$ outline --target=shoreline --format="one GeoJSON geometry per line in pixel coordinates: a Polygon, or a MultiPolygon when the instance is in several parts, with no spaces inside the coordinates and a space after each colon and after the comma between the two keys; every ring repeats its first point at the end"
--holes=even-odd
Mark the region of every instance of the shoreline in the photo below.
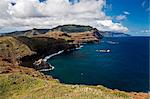
{"type": "MultiPolygon", "coordinates": [[[[47,69],[40,69],[39,71],[43,72],[50,71],[55,69],[56,68],[46,61],[53,57],[63,53],[64,52],[66,51],[64,50],[60,50],[62,51],[58,51],[57,53],[54,53],[45,57],[44,59],[39,59],[39,60],[34,62],[33,65],[37,66],[41,65],[48,65],[49,68],[47,69]],[[43,64],[43,63],[44,63],[45,64],[43,64]]],[[[84,46],[82,45],[79,46],[79,47],[71,49],[66,50],[68,51],[79,50],[80,49],[84,46]]]]}
{"type": "Polygon", "coordinates": [[[34,62],[33,64],[34,66],[38,66],[43,67],[43,69],[38,70],[41,71],[50,71],[54,69],[54,66],[53,66],[49,63],[46,61],[49,59],[52,57],[53,57],[60,54],[64,52],[64,50],[60,50],[62,51],[58,51],[57,53],[50,54],[52,55],[47,56],[43,59],[40,59],[34,62]],[[44,67],[45,67],[46,68],[44,68],[44,67]]]}
{"type": "MultiPolygon", "coordinates": [[[[150,91],[140,91],[138,92],[138,91],[125,91],[125,90],[120,90],[120,89],[112,89],[112,88],[108,88],[112,90],[119,90],[119,91],[129,92],[129,93],[148,93],[149,95],[150,91]]],[[[83,45],[79,46],[79,47],[73,49],[69,49],[65,51],[74,51],[74,50],[78,50],[81,49],[83,47],[83,45]]],[[[90,86],[97,86],[97,85],[90,85],[90,86]]],[[[47,60],[50,59],[51,57],[50,58],[46,58],[47,60]]],[[[50,55],[48,55],[51,56],[52,55],[53,58],[53,54],[50,55]]],[[[108,87],[105,86],[107,89],[108,87]]],[[[42,72],[45,72],[45,71],[42,71],[42,72]]],[[[51,75],[48,75],[48,76],[51,76],[51,75]]],[[[67,84],[67,83],[64,83],[64,84],[67,84]]],[[[83,84],[83,85],[86,85],[86,84],[83,84]]],[[[56,52],[59,53],[60,51],[59,52],[56,52]]],[[[54,54],[56,54],[55,52],[54,54]]],[[[59,55],[58,53],[57,55],[59,55]]],[[[56,79],[55,77],[54,79],[56,79]]],[[[110,52],[110,50],[109,51],[110,52]]],[[[107,51],[107,50],[106,50],[107,51]]],[[[63,52],[62,52],[63,53],[63,52]]],[[[61,54],[61,53],[60,53],[61,54]]],[[[55,55],[54,55],[55,56],[55,55]]],[[[48,57],[48,56],[47,56],[48,57]]],[[[59,79],[58,80],[59,80],[59,79]]],[[[73,85],[74,85],[74,84],[73,85]]],[[[81,84],[82,85],[82,84],[81,84]]],[[[103,86],[103,85],[102,86],[103,86]]]]}
{"type": "Polygon", "coordinates": [[[64,50],[60,50],[62,51],[58,51],[58,52],[45,57],[43,60],[45,62],[49,65],[51,69],[41,69],[40,71],[44,72],[45,71],[49,71],[54,70],[55,67],[51,65],[51,64],[46,61],[51,58],[64,52],[64,50]]]}

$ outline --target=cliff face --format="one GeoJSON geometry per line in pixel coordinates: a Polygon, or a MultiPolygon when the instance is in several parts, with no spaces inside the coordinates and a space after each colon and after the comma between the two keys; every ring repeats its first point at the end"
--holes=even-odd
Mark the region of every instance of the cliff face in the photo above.
{"type": "Polygon", "coordinates": [[[27,45],[17,40],[16,38],[8,36],[9,37],[0,37],[0,55],[1,57],[6,56],[4,57],[8,57],[10,56],[6,54],[10,53],[10,55],[12,51],[16,56],[18,58],[24,57],[24,56],[33,54],[33,53],[27,45]]]}
{"type": "Polygon", "coordinates": [[[19,36],[13,37],[8,36],[4,37],[1,37],[0,40],[0,57],[1,59],[13,64],[14,65],[18,65],[30,67],[37,69],[39,69],[33,65],[34,61],[39,59],[42,58],[46,57],[46,56],[57,52],[61,50],[65,50],[74,48],[78,46],[78,44],[70,44],[66,41],[63,39],[56,39],[48,37],[33,37],[19,36]]]}
{"type": "Polygon", "coordinates": [[[64,39],[69,42],[76,43],[90,43],[99,42],[99,40],[103,38],[103,37],[100,32],[100,31],[95,28],[90,27],[92,26],[76,25],[62,25],[64,26],[59,26],[52,29],[48,32],[44,34],[39,35],[42,36],[57,38],[57,39],[59,38],[64,39]]]}
{"type": "Polygon", "coordinates": [[[98,37],[99,35],[100,39],[102,36],[100,31],[95,28],[91,27],[92,26],[77,25],[71,24],[67,24],[69,25],[63,25],[55,27],[51,29],[37,29],[35,28],[30,30],[20,31],[15,31],[15,32],[0,34],[3,36],[26,36],[30,37],[37,36],[43,34],[47,34],[45,33],[57,31],[65,33],[79,33],[90,32],[90,31],[95,34],[96,33],[98,37]]]}
{"type": "Polygon", "coordinates": [[[90,26],[78,25],[73,25],[69,24],[71,25],[66,25],[58,26],[54,28],[50,29],[35,29],[23,31],[18,31],[10,33],[2,34],[6,37],[1,37],[0,40],[0,57],[3,57],[3,61],[4,60],[11,62],[14,62],[14,64],[19,64],[25,66],[33,67],[33,64],[32,64],[34,61],[44,57],[53,53],[55,53],[61,50],[64,50],[77,47],[81,44],[84,43],[93,43],[98,42],[104,37],[124,36],[128,36],[128,35],[121,33],[117,33],[105,31],[100,31],[90,26]],[[15,62],[16,60],[20,60],[16,63],[15,62]],[[13,57],[14,55],[15,57],[15,58],[13,57]]]}
{"type": "MultiPolygon", "coordinates": [[[[48,37],[44,37],[45,36],[41,37],[17,37],[16,39],[25,44],[33,51],[37,53],[35,54],[26,56],[20,59],[22,63],[21,64],[22,66],[26,66],[34,68],[36,67],[33,67],[33,63],[39,59],[43,59],[45,57],[49,55],[57,52],[61,50],[64,50],[76,48],[79,45],[77,44],[70,44],[63,39],[56,39],[48,37]]],[[[40,68],[35,68],[38,69],[40,68]]]]}
{"type": "Polygon", "coordinates": [[[3,37],[0,37],[0,55],[1,59],[13,64],[14,65],[20,65],[30,67],[37,69],[39,69],[33,65],[34,61],[36,61],[39,59],[43,58],[48,55],[55,53],[61,50],[74,49],[72,48],[80,47],[78,46],[82,43],[90,43],[99,42],[99,41],[102,37],[102,36],[98,30],[89,26],[73,25],[62,25],[64,26],[59,26],[52,29],[35,29],[23,31],[19,31],[5,34],[3,34],[3,37]]]}
{"type": "Polygon", "coordinates": [[[13,64],[14,65],[18,65],[19,63],[19,61],[18,60],[23,57],[25,56],[34,54],[34,52],[25,44],[19,41],[13,37],[7,36],[9,37],[0,37],[0,56],[1,60],[4,60],[8,62],[13,64]]]}
{"type": "Polygon", "coordinates": [[[63,39],[70,43],[78,44],[79,43],[89,43],[92,42],[90,43],[99,42],[100,39],[97,37],[95,35],[93,31],[81,32],[67,33],[66,33],[59,31],[52,31],[54,32],[49,32],[45,34],[40,35],[43,36],[50,37],[58,39],[63,39]]]}
{"type": "Polygon", "coordinates": [[[51,77],[46,76],[35,70],[39,69],[32,64],[37,60],[53,53],[57,52],[61,50],[73,49],[74,48],[79,47],[80,43],[90,42],[89,43],[97,42],[102,38],[102,34],[98,30],[93,28],[89,26],[69,25],[66,25],[64,26],[59,26],[50,30],[46,29],[36,29],[24,31],[20,31],[7,34],[4,34],[3,37],[0,37],[0,90],[0,98],[4,99],[7,98],[33,98],[33,97],[38,99],[45,98],[52,98],[56,97],[61,98],[79,98],[77,99],[84,98],[106,98],[104,97],[109,98],[119,99],[117,98],[126,99],[131,98],[144,99],[149,97],[149,94],[139,93],[128,93],[116,90],[114,90],[108,89],[102,86],[98,86],[68,85],[62,84],[57,81],[59,80],[55,80],[51,77]],[[30,68],[27,67],[32,67],[30,68]]]}

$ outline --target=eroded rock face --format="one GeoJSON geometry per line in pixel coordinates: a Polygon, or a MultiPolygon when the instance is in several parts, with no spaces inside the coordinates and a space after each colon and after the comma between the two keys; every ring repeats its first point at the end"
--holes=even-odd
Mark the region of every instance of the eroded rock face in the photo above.
{"type": "Polygon", "coordinates": [[[15,32],[7,34],[4,35],[6,36],[4,37],[0,37],[0,57],[4,60],[10,63],[12,63],[16,65],[19,65],[33,68],[38,70],[42,68],[47,68],[48,66],[48,64],[41,62],[41,65],[37,66],[34,66],[33,63],[37,60],[42,59],[47,56],[62,50],[67,51],[70,49],[73,49],[78,47],[83,43],[92,43],[99,42],[99,38],[100,40],[102,37],[102,36],[97,29],[95,29],[89,26],[71,25],[65,25],[63,26],[59,26],[55,28],[49,30],[47,29],[34,29],[25,31],[15,32]],[[10,36],[7,36],[5,35],[9,35],[10,36]]]}
{"type": "MultiPolygon", "coordinates": [[[[56,39],[48,37],[31,37],[21,36],[14,37],[6,36],[4,37],[0,37],[0,57],[1,61],[6,61],[11,64],[12,63],[14,65],[20,65],[30,67],[37,69],[41,68],[39,67],[35,67],[33,66],[33,62],[38,59],[43,58],[48,55],[55,53],[61,50],[65,50],[70,48],[77,47],[72,44],[68,44],[65,40],[61,39],[56,39]]],[[[46,64],[44,65],[40,65],[43,66],[45,69],[46,64]]]]}
{"type": "Polygon", "coordinates": [[[43,36],[48,37],[59,39],[63,39],[70,43],[78,44],[83,43],[90,43],[99,42],[99,41],[102,37],[102,35],[97,31],[91,30],[93,31],[79,32],[69,33],[65,33],[60,31],[56,31],[48,32],[49,33],[39,35],[39,36],[43,36]]]}
{"type": "Polygon", "coordinates": [[[34,54],[34,52],[25,44],[19,41],[14,37],[7,36],[5,37],[0,37],[0,57],[2,61],[5,61],[12,64],[16,66],[19,65],[19,59],[25,56],[34,54]]]}
{"type": "Polygon", "coordinates": [[[65,25],[54,27],[56,28],[51,29],[50,33],[47,32],[48,35],[53,36],[54,36],[53,33],[54,31],[55,33],[62,32],[66,34],[64,35],[62,36],[66,36],[66,37],[71,39],[69,40],[74,40],[76,42],[86,43],[91,42],[89,43],[98,42],[103,37],[100,31],[95,28],[94,28],[90,26],[79,25],[69,24],[70,25],[65,25]]]}
{"type": "Polygon", "coordinates": [[[46,63],[41,61],[40,64],[41,65],[36,66],[32,64],[37,60],[45,58],[45,57],[54,53],[56,53],[61,50],[67,51],[65,50],[70,49],[72,49],[77,47],[78,46],[80,45],[76,44],[70,44],[66,41],[63,39],[56,39],[44,36],[39,36],[41,37],[17,37],[17,41],[18,40],[23,43],[27,45],[32,51],[36,52],[36,54],[30,55],[28,55],[20,59],[22,67],[23,66],[27,66],[38,70],[40,69],[44,69],[49,67],[52,68],[46,63]]]}
{"type": "Polygon", "coordinates": [[[10,54],[14,54],[17,59],[18,59],[27,55],[31,55],[35,52],[31,51],[31,50],[27,45],[21,42],[14,37],[7,36],[5,37],[0,37],[0,57],[2,57],[6,58],[6,59],[10,57],[10,54]]]}
{"type": "Polygon", "coordinates": [[[38,70],[47,69],[48,70],[52,70],[54,68],[52,66],[42,59],[40,59],[38,60],[33,63],[34,67],[38,70]]]}

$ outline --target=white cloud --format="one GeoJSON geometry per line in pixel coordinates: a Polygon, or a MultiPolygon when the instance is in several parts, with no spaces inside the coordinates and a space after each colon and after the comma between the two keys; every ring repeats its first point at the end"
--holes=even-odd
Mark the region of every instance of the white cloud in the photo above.
{"type": "Polygon", "coordinates": [[[102,21],[98,21],[98,24],[102,26],[101,30],[102,29],[103,30],[107,30],[107,29],[111,31],[125,32],[128,31],[128,28],[127,28],[123,26],[119,23],[113,23],[112,20],[100,20],[102,21]]]}
{"type": "Polygon", "coordinates": [[[117,17],[116,15],[116,20],[119,21],[121,21],[127,19],[127,16],[125,15],[118,15],[117,17]]]}
{"type": "Polygon", "coordinates": [[[71,4],[66,0],[48,0],[45,2],[40,3],[38,0],[7,0],[3,0],[3,2],[0,2],[0,30],[1,32],[9,30],[17,30],[17,28],[22,30],[24,27],[24,29],[33,28],[50,28],[58,25],[69,24],[73,24],[90,25],[101,30],[117,31],[121,32],[120,31],[124,32],[128,30],[128,29],[119,23],[113,23],[111,19],[110,21],[110,17],[105,15],[105,12],[102,10],[106,3],[105,0],[80,0],[80,2],[73,5],[71,4]],[[13,1],[15,4],[14,6],[10,3],[13,1]]]}
{"type": "Polygon", "coordinates": [[[115,20],[119,21],[123,21],[123,20],[127,19],[128,15],[130,15],[130,12],[124,11],[123,14],[121,14],[115,17],[115,20]]]}
{"type": "Polygon", "coordinates": [[[130,15],[130,12],[124,11],[123,13],[126,15],[130,15]]]}
{"type": "Polygon", "coordinates": [[[10,3],[10,1],[6,0],[2,1],[4,2],[0,2],[0,18],[8,17],[9,15],[9,13],[7,13],[8,7],[10,3]]]}
{"type": "Polygon", "coordinates": [[[136,34],[133,35],[140,36],[150,36],[150,29],[148,28],[146,29],[140,30],[134,33],[136,34]]]}
{"type": "Polygon", "coordinates": [[[146,30],[141,30],[142,33],[150,33],[150,29],[144,29],[146,30]]]}

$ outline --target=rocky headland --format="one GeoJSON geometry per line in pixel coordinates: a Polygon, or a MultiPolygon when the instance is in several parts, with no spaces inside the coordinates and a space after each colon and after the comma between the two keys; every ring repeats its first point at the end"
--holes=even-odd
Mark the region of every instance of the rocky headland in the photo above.
{"type": "Polygon", "coordinates": [[[24,31],[15,32],[3,34],[2,38],[1,36],[0,39],[0,48],[1,46],[0,53],[0,57],[4,60],[11,62],[14,64],[15,64],[27,67],[33,68],[37,70],[48,68],[52,68],[52,67],[48,65],[45,61],[41,60],[43,59],[47,56],[58,52],[62,50],[64,50],[64,52],[70,49],[74,49],[80,47],[81,44],[84,43],[98,43],[102,37],[102,36],[98,30],[89,26],[70,25],[66,25],[64,26],[59,26],[55,28],[51,29],[35,29],[24,31]]]}
{"type": "Polygon", "coordinates": [[[52,69],[52,66],[45,61],[45,57],[50,55],[54,55],[60,51],[66,52],[67,50],[78,48],[83,43],[99,43],[102,38],[103,38],[103,33],[98,30],[89,26],[71,25],[65,25],[63,26],[59,26],[52,29],[35,29],[24,31],[19,31],[10,33],[6,33],[1,36],[0,39],[0,90],[0,98],[5,98],[7,97],[12,98],[17,98],[21,97],[28,98],[44,98],[44,96],[48,98],[49,97],[53,98],[55,97],[59,98],[62,97],[67,98],[76,97],[81,98],[96,97],[94,98],[104,97],[116,99],[128,98],[145,99],[149,97],[149,94],[145,93],[134,93],[136,92],[129,93],[121,91],[108,89],[102,86],[94,86],[70,85],[60,84],[58,80],[53,79],[52,77],[48,76],[45,75],[40,72],[39,71],[43,69],[52,69]],[[23,87],[23,89],[18,86],[26,86],[24,87],[26,88],[23,87]],[[39,93],[44,93],[38,97],[39,93]]]}

